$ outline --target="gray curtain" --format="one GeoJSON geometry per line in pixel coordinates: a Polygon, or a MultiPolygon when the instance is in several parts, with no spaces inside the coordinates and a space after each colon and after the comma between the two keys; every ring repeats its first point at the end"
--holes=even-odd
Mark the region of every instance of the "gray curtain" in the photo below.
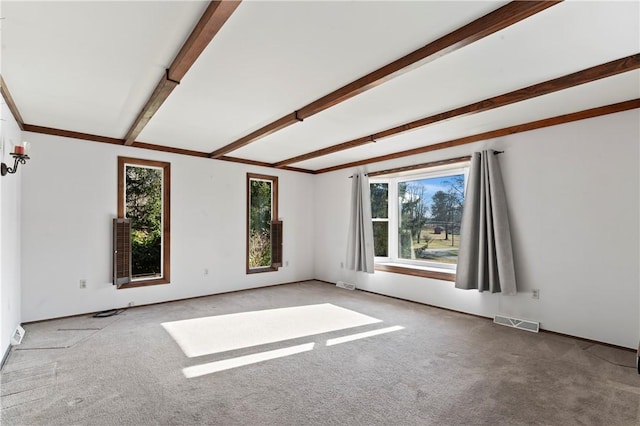
{"type": "Polygon", "coordinates": [[[497,158],[494,150],[485,150],[472,156],[471,164],[464,204],[461,227],[460,244],[455,287],[462,289],[476,289],[493,293],[501,292],[506,295],[514,295],[517,291],[509,222],[503,182],[497,158]]]}
{"type": "Polygon", "coordinates": [[[351,270],[372,273],[374,272],[374,257],[373,226],[371,216],[370,190],[368,177],[364,172],[358,171],[352,175],[352,188],[350,222],[347,249],[346,267],[351,270]]]}

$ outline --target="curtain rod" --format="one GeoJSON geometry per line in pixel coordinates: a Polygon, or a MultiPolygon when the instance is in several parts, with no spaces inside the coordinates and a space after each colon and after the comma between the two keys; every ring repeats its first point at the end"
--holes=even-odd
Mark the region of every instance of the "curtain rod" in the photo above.
{"type": "MultiPolygon", "coordinates": [[[[471,159],[471,156],[463,156],[454,158],[413,165],[383,170],[373,172],[365,173],[365,175],[370,177],[375,176],[386,174],[401,172],[424,168],[450,164],[459,162],[468,161],[471,159]]],[[[502,154],[505,151],[494,151],[494,155],[502,154]]],[[[353,178],[352,174],[349,178],[353,178]]]]}

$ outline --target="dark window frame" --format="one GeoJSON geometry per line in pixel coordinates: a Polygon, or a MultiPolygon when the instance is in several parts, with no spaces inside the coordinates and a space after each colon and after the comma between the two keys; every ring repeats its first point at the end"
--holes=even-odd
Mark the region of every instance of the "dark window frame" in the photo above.
{"type": "MultiPolygon", "coordinates": [[[[247,173],[246,178],[246,250],[245,254],[246,260],[246,274],[251,274],[277,271],[281,264],[275,263],[272,258],[272,264],[268,266],[252,268],[249,265],[250,233],[250,209],[251,197],[250,199],[251,189],[251,179],[271,181],[272,185],[272,191],[271,222],[273,227],[274,222],[280,222],[280,227],[282,225],[278,218],[278,201],[279,195],[278,180],[277,176],[266,175],[253,173],[247,173]]],[[[280,229],[280,236],[282,235],[280,229]]]]}
{"type": "Polygon", "coordinates": [[[163,204],[162,219],[163,224],[162,243],[162,277],[149,279],[134,280],[119,287],[121,289],[164,284],[170,284],[170,204],[171,170],[170,163],[166,162],[119,156],[118,159],[118,193],[117,212],[118,218],[125,218],[125,169],[126,165],[145,167],[153,167],[162,169],[163,173],[163,204]]]}

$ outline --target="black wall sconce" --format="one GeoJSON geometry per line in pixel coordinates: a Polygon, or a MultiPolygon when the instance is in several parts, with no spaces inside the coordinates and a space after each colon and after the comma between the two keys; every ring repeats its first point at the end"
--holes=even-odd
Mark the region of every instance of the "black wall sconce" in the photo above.
{"type": "Polygon", "coordinates": [[[29,144],[28,142],[23,142],[23,143],[14,147],[14,151],[10,154],[14,159],[14,164],[12,168],[7,166],[3,161],[0,167],[0,173],[2,177],[8,174],[13,174],[17,172],[18,166],[20,164],[26,164],[26,160],[30,159],[27,153],[29,144]]]}

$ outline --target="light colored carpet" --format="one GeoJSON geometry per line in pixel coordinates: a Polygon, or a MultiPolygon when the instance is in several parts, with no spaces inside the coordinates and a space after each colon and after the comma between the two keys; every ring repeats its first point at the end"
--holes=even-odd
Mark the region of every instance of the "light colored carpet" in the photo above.
{"type": "Polygon", "coordinates": [[[640,377],[635,371],[635,353],[547,333],[536,334],[495,325],[491,321],[359,291],[351,292],[320,282],[306,282],[130,309],[113,318],[78,317],[27,325],[23,343],[12,351],[0,376],[1,425],[177,425],[200,424],[243,425],[640,425],[640,377]],[[318,306],[327,304],[326,317],[339,312],[341,320],[326,318],[337,326],[315,327],[297,313],[314,312],[314,321],[323,321],[318,306]],[[185,346],[204,331],[212,347],[200,344],[195,352],[185,346]],[[275,337],[265,336],[269,328],[250,325],[256,319],[279,325],[275,337]],[[233,320],[244,333],[234,344],[233,320]],[[276,317],[253,312],[271,310],[276,317]],[[363,338],[359,334],[371,331],[378,334],[363,338]],[[256,334],[254,347],[246,333],[256,334]],[[217,347],[238,349],[217,351],[217,347]],[[239,363],[247,365],[224,369],[239,363]]]}

